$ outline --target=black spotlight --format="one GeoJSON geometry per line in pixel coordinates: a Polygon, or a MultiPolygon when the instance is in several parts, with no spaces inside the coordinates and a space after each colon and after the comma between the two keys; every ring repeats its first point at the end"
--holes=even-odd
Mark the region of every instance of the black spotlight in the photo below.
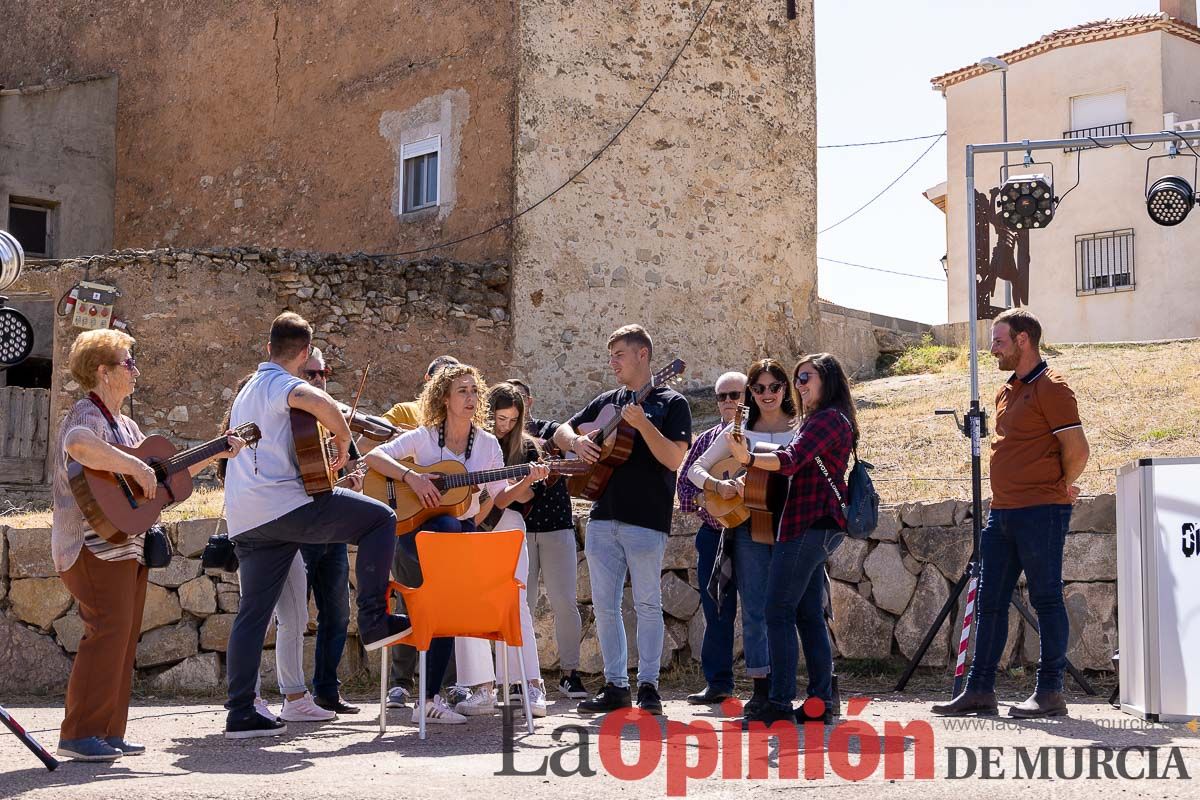
{"type": "Polygon", "coordinates": [[[1196,200],[1196,193],[1193,188],[1196,184],[1196,164],[1200,162],[1200,158],[1187,154],[1170,154],[1150,157],[1147,161],[1146,178],[1146,204],[1149,217],[1156,224],[1164,226],[1176,226],[1184,220],[1195,204],[1196,200]],[[1151,184],[1149,179],[1150,163],[1157,158],[1192,157],[1194,166],[1192,183],[1178,175],[1171,175],[1158,178],[1151,184]]]}
{"type": "Polygon", "coordinates": [[[1051,222],[1054,212],[1056,201],[1053,195],[1053,180],[1040,173],[1008,177],[1001,186],[998,201],[998,213],[1007,226],[1015,230],[1023,230],[1033,228],[1044,228],[1051,222]]]}

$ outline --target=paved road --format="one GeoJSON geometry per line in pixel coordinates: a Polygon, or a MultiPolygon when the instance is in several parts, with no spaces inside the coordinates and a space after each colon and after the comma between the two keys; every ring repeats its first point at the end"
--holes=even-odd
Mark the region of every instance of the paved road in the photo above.
{"type": "MultiPolygon", "coordinates": [[[[825,777],[806,781],[804,736],[800,735],[799,778],[780,778],[779,747],[769,748],[769,778],[748,780],[747,740],[726,737],[718,743],[721,718],[709,710],[686,706],[682,692],[671,692],[666,703],[667,723],[649,723],[643,743],[629,727],[618,747],[625,764],[635,765],[641,757],[644,776],[613,777],[616,738],[600,743],[601,721],[578,718],[565,700],[558,700],[533,736],[517,735],[511,771],[533,772],[553,758],[563,772],[579,770],[581,729],[588,736],[586,764],[596,775],[504,775],[501,718],[476,718],[464,727],[434,727],[427,742],[419,742],[407,711],[391,711],[389,733],[380,737],[374,716],[377,706],[364,701],[364,713],[323,725],[293,725],[285,738],[229,742],[222,737],[223,710],[216,703],[135,705],[131,713],[130,737],[152,747],[147,755],[104,765],[66,763],[48,774],[14,737],[0,731],[0,797],[57,798],[76,800],[223,798],[285,799],[328,798],[507,798],[560,800],[667,796],[668,784],[692,797],[775,797],[777,793],[875,799],[898,797],[962,799],[964,792],[1002,798],[1200,797],[1200,734],[1181,724],[1149,726],[1098,701],[1076,698],[1070,719],[1051,722],[989,722],[983,729],[951,729],[947,721],[929,717],[925,709],[941,696],[876,694],[858,716],[868,734],[916,720],[929,722],[928,736],[904,744],[904,779],[888,778],[883,763],[871,771],[873,756],[890,745],[863,743],[869,772],[861,781],[846,781],[846,766],[861,763],[860,742],[826,733],[824,746],[845,752],[824,754],[825,777]],[[923,753],[929,742],[934,780],[913,780],[914,749],[923,753]],[[1104,755],[1115,778],[1072,779],[1077,753],[1086,775],[1093,759],[1104,776],[1104,755]],[[684,781],[681,756],[694,768],[716,766],[717,776],[684,781]],[[1153,770],[1166,780],[1121,778],[1118,766],[1129,776],[1153,770]],[[704,731],[683,727],[691,722],[708,723],[717,733],[703,741],[704,731]],[[985,780],[981,772],[990,759],[993,773],[1004,777],[985,780]],[[1153,762],[1148,750],[1121,752],[1132,747],[1157,748],[1153,762]],[[1116,748],[1111,755],[1093,748],[1116,748]]],[[[9,710],[45,744],[56,744],[61,706],[17,704],[9,710]]]]}

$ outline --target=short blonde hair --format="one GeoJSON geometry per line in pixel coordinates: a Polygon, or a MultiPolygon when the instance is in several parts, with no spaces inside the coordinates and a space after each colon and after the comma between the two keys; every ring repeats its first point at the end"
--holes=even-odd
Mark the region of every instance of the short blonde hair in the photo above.
{"type": "Polygon", "coordinates": [[[453,364],[440,369],[425,385],[418,400],[422,426],[436,426],[442,424],[447,417],[446,404],[454,381],[465,376],[472,377],[477,388],[479,400],[472,421],[475,426],[487,430],[488,426],[488,409],[487,396],[488,388],[477,368],[464,364],[453,364]]]}
{"type": "Polygon", "coordinates": [[[132,349],[136,339],[122,331],[110,329],[84,331],[73,342],[68,361],[72,377],[86,390],[91,391],[98,384],[98,367],[104,365],[112,366],[119,363],[119,355],[122,350],[132,349]]]}

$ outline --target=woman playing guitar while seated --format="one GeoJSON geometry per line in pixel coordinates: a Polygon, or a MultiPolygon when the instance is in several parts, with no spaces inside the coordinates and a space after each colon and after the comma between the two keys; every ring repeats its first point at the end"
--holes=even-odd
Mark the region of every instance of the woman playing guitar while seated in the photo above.
{"type": "MultiPolygon", "coordinates": [[[[365,456],[365,465],[386,478],[401,480],[418,496],[426,509],[442,508],[442,495],[434,481],[437,475],[420,473],[398,461],[408,458],[418,465],[430,465],[446,460],[459,461],[471,472],[498,469],[505,467],[504,455],[496,437],[487,431],[487,416],[484,398],[487,388],[478,370],[471,366],[458,364],[444,367],[426,383],[420,397],[421,426],[375,448],[365,456]]],[[[425,711],[427,723],[464,724],[467,717],[450,709],[438,692],[454,646],[451,638],[433,639],[427,661],[425,711]]],[[[473,520],[479,509],[478,497],[474,494],[466,511],[457,517],[442,512],[426,520],[419,526],[420,530],[442,532],[470,532],[476,529],[473,520]]],[[[534,466],[523,480],[512,484],[501,479],[484,485],[499,507],[505,507],[516,497],[523,495],[535,481],[542,480],[549,474],[544,466],[534,466]]],[[[414,535],[401,536],[397,546],[407,549],[416,558],[414,535]]],[[[417,722],[420,716],[419,706],[413,710],[413,721],[417,722]]]]}
{"type": "MultiPolygon", "coordinates": [[[[66,694],[66,715],[62,724],[58,755],[85,761],[108,761],[145,752],[145,747],[125,740],[132,675],[149,575],[143,556],[145,534],[130,535],[119,542],[102,539],[89,525],[75,499],[68,481],[68,459],[89,469],[121,475],[133,495],[152,502],[159,490],[160,476],[146,462],[113,446],[138,447],[145,439],[137,424],[119,410],[134,390],[140,373],[130,350],[136,341],[124,332],[107,329],[80,333],[72,347],[68,362],[73,379],[89,394],[74,404],[60,426],[58,449],[54,456],[52,550],[55,567],[71,595],[76,599],[85,630],[72,668],[66,694]]],[[[187,468],[193,477],[215,459],[235,456],[245,441],[229,435],[228,450],[187,468]]]]}

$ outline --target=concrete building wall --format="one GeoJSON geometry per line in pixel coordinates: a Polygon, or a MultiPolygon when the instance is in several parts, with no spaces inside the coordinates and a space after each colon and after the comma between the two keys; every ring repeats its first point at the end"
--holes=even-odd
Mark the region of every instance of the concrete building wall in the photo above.
{"type": "MultiPolygon", "coordinates": [[[[68,257],[107,251],[112,248],[114,227],[115,143],[118,85],[116,77],[108,76],[46,88],[35,87],[27,91],[8,89],[0,91],[0,227],[7,227],[10,200],[29,201],[48,208],[49,254],[53,257],[68,257]]],[[[0,84],[4,81],[0,65],[0,84]]]]}
{"type": "MultiPolygon", "coordinates": [[[[1127,341],[1190,337],[1200,334],[1200,316],[1190,299],[1200,294],[1200,273],[1191,266],[1200,243],[1200,223],[1190,218],[1172,229],[1154,224],[1147,215],[1144,197],[1147,156],[1164,152],[1161,146],[1143,154],[1126,147],[1070,153],[1043,150],[1033,158],[1054,163],[1055,193],[1060,197],[1075,184],[1079,168],[1081,184],[1063,201],[1053,222],[1046,229],[1030,232],[1029,308],[1041,318],[1049,341],[1127,341]],[[1076,235],[1133,228],[1135,290],[1077,295],[1076,235]]],[[[1186,100],[1200,96],[1200,46],[1167,33],[1153,31],[1125,37],[1060,48],[1011,64],[1008,79],[1010,140],[1056,138],[1072,128],[1071,97],[1124,89],[1133,132],[1161,131],[1164,112],[1175,111],[1189,119],[1186,100]]],[[[965,145],[1000,140],[1000,88],[998,75],[984,75],[948,87],[946,95],[948,133],[947,230],[949,257],[948,318],[953,323],[967,318],[966,200],[964,179],[965,145]]],[[[999,183],[1000,155],[976,158],[976,188],[985,194],[999,183]]],[[[1152,162],[1150,178],[1185,171],[1191,181],[1191,159],[1152,162]]],[[[1013,153],[1009,161],[1020,166],[1022,154],[1013,153]]],[[[1045,173],[1044,165],[1030,170],[1045,173]]],[[[1012,174],[1024,171],[1015,165],[1012,174]]]]}
{"type": "MultiPolygon", "coordinates": [[[[656,343],[656,366],[677,355],[689,362],[688,381],[708,387],[719,373],[767,354],[786,360],[818,345],[815,248],[816,133],[812,3],[800,2],[798,20],[785,20],[785,4],[734,0],[715,4],[690,45],[656,95],[610,150],[565,190],[518,222],[514,240],[514,361],[539,389],[539,404],[549,414],[571,411],[612,383],[604,346],[609,332],[634,321],[647,325],[656,343]]],[[[662,0],[605,5],[577,0],[521,0],[516,174],[517,208],[524,208],[546,195],[602,147],[641,102],[682,44],[705,4],[662,0]]]]}
{"type": "MultiPolygon", "coordinates": [[[[9,3],[4,16],[5,40],[0,67],[0,83],[12,86],[59,82],[95,72],[117,74],[122,88],[117,109],[115,246],[120,247],[262,245],[337,252],[409,250],[474,233],[508,216],[512,200],[513,4],[491,0],[452,3],[364,0],[214,0],[202,3],[95,0],[89,3],[9,3]],[[453,200],[445,209],[397,218],[398,147],[403,134],[424,126],[446,133],[441,170],[453,200]]],[[[509,246],[505,228],[440,254],[470,260],[505,257],[509,246]]]]}

